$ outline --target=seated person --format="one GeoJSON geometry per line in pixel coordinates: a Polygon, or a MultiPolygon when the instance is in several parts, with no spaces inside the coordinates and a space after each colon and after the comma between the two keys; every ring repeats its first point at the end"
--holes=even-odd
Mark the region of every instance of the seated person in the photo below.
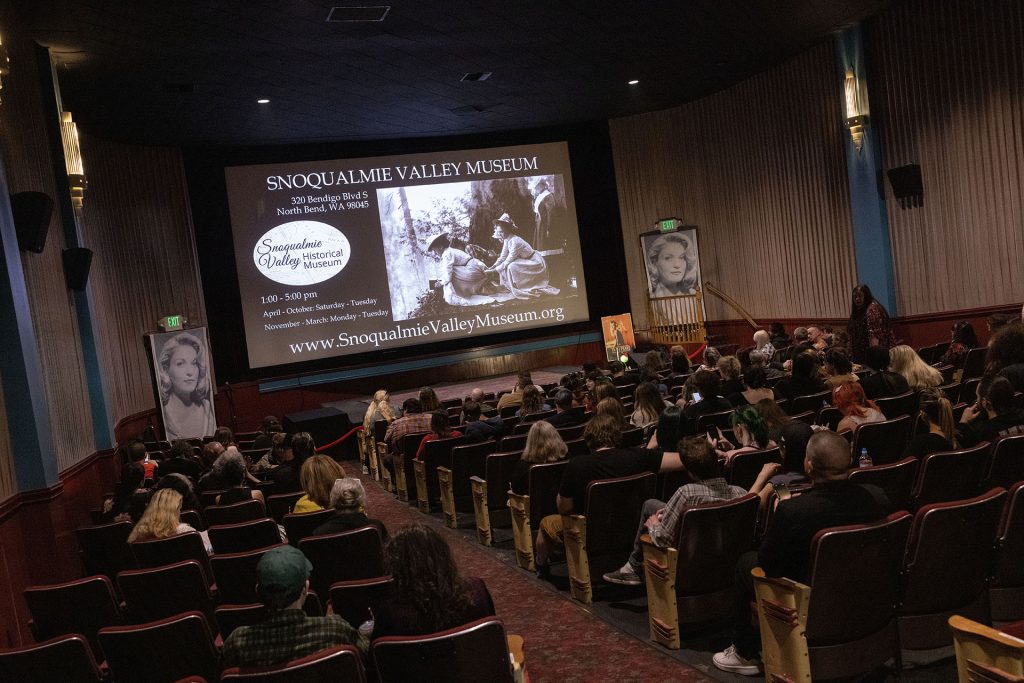
{"type": "Polygon", "coordinates": [[[940,386],[943,381],[942,372],[924,362],[913,348],[907,345],[897,345],[890,350],[890,366],[893,372],[901,375],[905,378],[910,389],[917,391],[927,388],[940,386]]]}
{"type": "Polygon", "coordinates": [[[702,354],[702,364],[694,371],[717,372],[718,370],[718,362],[721,358],[721,354],[714,346],[706,346],[702,354]]]}
{"type": "Polygon", "coordinates": [[[140,439],[132,439],[125,444],[123,448],[127,461],[134,463],[138,463],[144,469],[144,478],[148,480],[156,480],[156,475],[157,461],[151,458],[148,453],[144,442],[140,439]]]}
{"type": "Polygon", "coordinates": [[[246,468],[244,458],[235,447],[231,447],[215,462],[214,473],[218,473],[219,482],[223,483],[224,492],[217,496],[214,502],[218,505],[229,505],[254,499],[266,504],[262,491],[249,487],[246,475],[246,468]]]}
{"type": "Polygon", "coordinates": [[[390,423],[386,431],[384,439],[390,453],[395,453],[403,436],[409,434],[429,431],[431,417],[429,412],[424,412],[420,401],[417,397],[404,400],[402,408],[403,416],[390,423]]]}
{"type": "Polygon", "coordinates": [[[336,645],[354,644],[365,658],[368,652],[368,639],[338,615],[311,618],[302,610],[309,588],[308,578],[313,567],[302,552],[291,546],[281,546],[270,550],[262,556],[256,567],[257,589],[260,599],[267,609],[267,616],[260,624],[237,627],[224,642],[221,657],[221,667],[264,667],[280,664],[312,654],[336,645]]]}
{"type": "Polygon", "coordinates": [[[690,361],[683,346],[677,345],[670,348],[670,366],[674,376],[690,374],[691,366],[690,361]]]}
{"type": "Polygon", "coordinates": [[[533,385],[532,375],[527,371],[521,371],[518,376],[516,384],[510,393],[503,394],[499,399],[497,404],[497,408],[499,415],[505,407],[519,406],[522,404],[523,392],[526,387],[533,385]]]}
{"type": "Polygon", "coordinates": [[[373,639],[384,636],[429,634],[457,627],[495,614],[493,602],[484,582],[478,578],[464,578],[460,576],[447,542],[435,530],[424,524],[414,524],[400,529],[387,544],[384,551],[385,569],[394,579],[393,593],[381,603],[375,615],[373,630],[373,639]]]}
{"type": "Polygon", "coordinates": [[[486,419],[481,418],[481,404],[472,400],[466,400],[463,405],[463,412],[465,419],[464,436],[467,443],[480,443],[492,439],[499,439],[505,432],[504,422],[498,414],[486,419]]]}
{"type": "MultiPolygon", "coordinates": [[[[152,496],[141,517],[132,530],[127,539],[129,543],[170,538],[185,533],[197,531],[193,527],[186,523],[181,522],[180,517],[182,506],[182,495],[172,488],[168,487],[156,491],[152,496]]],[[[212,547],[205,532],[201,532],[201,538],[208,554],[212,554],[212,547]]],[[[167,475],[171,477],[177,475],[167,475]]]]}
{"type": "Polygon", "coordinates": [[[759,368],[763,369],[767,380],[775,380],[785,377],[785,373],[781,370],[777,369],[771,365],[763,353],[755,350],[749,352],[750,370],[759,368]]]}
{"type": "Polygon", "coordinates": [[[736,409],[730,419],[737,442],[735,445],[724,438],[720,428],[716,428],[718,436],[710,440],[718,455],[725,465],[729,466],[736,455],[742,453],[773,448],[777,445],[768,438],[768,424],[756,407],[747,405],[736,409]]]}
{"type": "Polygon", "coordinates": [[[202,472],[202,465],[194,458],[192,445],[186,439],[178,439],[173,442],[168,458],[160,461],[157,467],[157,477],[172,473],[181,473],[194,481],[199,478],[202,472]]]}
{"type": "Polygon", "coordinates": [[[418,394],[418,398],[420,402],[421,408],[424,413],[431,413],[444,408],[435,392],[431,387],[421,387],[418,394]]]}
{"type": "Polygon", "coordinates": [[[210,443],[217,443],[221,445],[222,449],[225,449],[232,445],[236,445],[234,434],[231,428],[226,426],[219,426],[215,431],[212,439],[210,443]]]}
{"type": "Polygon", "coordinates": [[[753,350],[761,353],[766,363],[771,362],[775,352],[775,348],[771,341],[769,333],[765,330],[761,329],[756,331],[753,336],[753,340],[755,345],[753,350]]]}
{"type": "Polygon", "coordinates": [[[671,404],[666,402],[656,384],[652,382],[645,381],[638,385],[634,394],[634,410],[630,416],[629,421],[632,426],[645,428],[651,425],[655,425],[666,406],[671,404]]]}
{"type": "Polygon", "coordinates": [[[959,321],[952,326],[951,341],[949,346],[939,361],[943,365],[947,364],[962,369],[969,351],[980,346],[975,332],[970,322],[964,321],[959,321]]]}
{"type": "Polygon", "coordinates": [[[1006,377],[989,375],[983,378],[977,389],[977,402],[967,407],[962,414],[958,431],[958,438],[963,447],[973,446],[985,441],[991,442],[1006,436],[1024,434],[1024,412],[1013,406],[1014,388],[1006,377]]]}
{"type": "Polygon", "coordinates": [[[273,457],[280,464],[269,472],[267,479],[274,483],[273,494],[293,493],[301,490],[300,472],[301,464],[296,460],[292,445],[292,434],[287,434],[275,435],[273,451],[273,457]]]}
{"type": "Polygon", "coordinates": [[[369,518],[366,513],[366,495],[362,482],[355,477],[342,477],[334,481],[329,494],[329,507],[335,509],[335,516],[314,529],[313,535],[322,535],[339,533],[370,525],[376,526],[384,542],[388,541],[388,532],[382,521],[369,518]]]}
{"type": "Polygon", "coordinates": [[[955,450],[959,448],[952,405],[941,390],[935,388],[923,390],[920,395],[919,405],[920,415],[928,424],[928,432],[916,434],[911,438],[903,454],[904,457],[924,458],[928,454],[955,450]]]}
{"type": "Polygon", "coordinates": [[[330,508],[330,493],[335,481],[344,477],[345,473],[342,467],[332,458],[326,455],[314,455],[305,460],[300,469],[300,482],[304,495],[294,504],[293,513],[304,513],[317,511],[330,508]]]}
{"type": "Polygon", "coordinates": [[[853,364],[846,352],[839,348],[830,348],[825,354],[825,363],[824,368],[827,375],[825,381],[828,387],[833,389],[841,384],[860,381],[858,376],[853,373],[853,364]]]}
{"type": "Polygon", "coordinates": [[[761,508],[766,508],[773,491],[780,486],[807,483],[807,478],[804,469],[807,443],[814,432],[811,426],[800,420],[790,420],[781,427],[778,444],[783,457],[783,463],[766,463],[748,492],[759,495],[761,508]]]}
{"type": "Polygon", "coordinates": [[[517,463],[510,476],[510,489],[515,493],[522,495],[528,494],[528,476],[531,465],[535,464],[556,462],[565,458],[568,451],[567,445],[554,427],[542,419],[531,426],[521,458],[517,463]]]}
{"type": "Polygon", "coordinates": [[[638,586],[642,584],[643,552],[640,538],[643,534],[648,533],[653,543],[661,548],[671,546],[674,542],[683,510],[700,504],[730,500],[744,496],[747,492],[740,487],[729,485],[723,477],[718,457],[705,436],[685,437],[678,448],[683,467],[694,481],[677,489],[667,504],[653,498],[644,502],[632,553],[625,564],[619,570],[602,575],[604,580],[613,584],[638,586]]]}
{"type": "Polygon", "coordinates": [[[252,448],[258,450],[270,449],[273,444],[273,436],[278,433],[283,432],[280,422],[276,416],[270,415],[263,418],[259,432],[254,440],[252,448]]]}
{"type": "Polygon", "coordinates": [[[800,352],[792,361],[791,377],[780,380],[774,387],[775,394],[792,401],[795,397],[816,394],[824,391],[828,388],[819,375],[817,358],[814,353],[800,352]]]}
{"type": "Polygon", "coordinates": [[[775,400],[774,390],[767,386],[767,375],[764,367],[751,367],[744,375],[745,389],[727,396],[728,399],[733,406],[752,406],[763,400],[775,400]]]}
{"type": "Polygon", "coordinates": [[[746,388],[741,375],[742,371],[742,366],[739,360],[736,356],[723,356],[718,361],[717,368],[722,380],[720,392],[723,396],[728,396],[742,391],[746,388]]]}
{"type": "Polygon", "coordinates": [[[122,467],[120,479],[115,488],[114,495],[104,501],[103,508],[104,523],[130,520],[130,505],[134,495],[147,493],[142,487],[145,476],[144,469],[139,463],[131,462],[122,467]]]}
{"type": "Polygon", "coordinates": [[[580,424],[585,421],[582,409],[573,410],[574,398],[572,391],[568,389],[562,388],[555,394],[554,403],[556,414],[543,419],[556,428],[561,428],[575,426],[580,424]]]}
{"type": "Polygon", "coordinates": [[[523,390],[522,401],[520,409],[514,414],[519,417],[524,417],[531,414],[551,410],[551,406],[547,404],[541,391],[536,385],[530,385],[523,390]]]}
{"type": "Polygon", "coordinates": [[[441,439],[457,438],[463,436],[462,432],[450,428],[447,412],[442,409],[431,413],[430,432],[423,436],[416,452],[415,457],[416,460],[422,460],[425,449],[427,443],[441,439]]]}
{"type": "Polygon", "coordinates": [[[584,507],[587,486],[591,481],[629,476],[646,472],[660,473],[680,470],[682,466],[678,453],[638,448],[621,448],[622,436],[621,425],[611,415],[595,415],[585,427],[583,438],[592,452],[570,459],[563,476],[556,502],[558,514],[546,516],[541,520],[535,541],[535,563],[539,576],[550,576],[549,558],[553,546],[562,546],[562,515],[572,513],[584,507]]]}
{"type": "Polygon", "coordinates": [[[867,399],[859,382],[848,382],[835,387],[832,398],[833,405],[844,415],[836,427],[838,432],[854,430],[862,424],[882,422],[887,419],[874,402],[867,399]]]}
{"type": "Polygon", "coordinates": [[[691,423],[687,434],[695,434],[698,419],[701,415],[732,410],[732,404],[725,398],[721,396],[721,381],[718,372],[699,371],[693,375],[689,381],[693,397],[689,400],[680,399],[677,403],[683,410],[683,414],[691,423]]]}
{"type": "Polygon", "coordinates": [[[867,398],[872,400],[886,397],[897,396],[910,390],[907,381],[902,375],[889,371],[890,355],[889,349],[879,346],[872,346],[867,349],[865,363],[873,371],[870,375],[860,378],[860,383],[867,398]]]}

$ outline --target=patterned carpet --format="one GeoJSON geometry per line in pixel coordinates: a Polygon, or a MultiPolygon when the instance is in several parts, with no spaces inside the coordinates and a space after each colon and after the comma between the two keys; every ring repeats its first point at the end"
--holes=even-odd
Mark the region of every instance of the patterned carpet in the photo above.
{"type": "Polygon", "coordinates": [[[582,605],[575,603],[524,572],[501,561],[494,551],[480,546],[468,535],[446,528],[435,516],[423,514],[387,494],[370,478],[359,473],[357,465],[348,461],[345,466],[350,475],[362,477],[367,493],[370,516],[380,519],[392,530],[411,523],[426,523],[434,526],[447,537],[461,571],[484,580],[493,596],[498,616],[504,621],[507,631],[524,637],[527,669],[534,683],[610,680],[619,681],[706,681],[711,679],[640,640],[614,628],[592,614],[582,605]]]}

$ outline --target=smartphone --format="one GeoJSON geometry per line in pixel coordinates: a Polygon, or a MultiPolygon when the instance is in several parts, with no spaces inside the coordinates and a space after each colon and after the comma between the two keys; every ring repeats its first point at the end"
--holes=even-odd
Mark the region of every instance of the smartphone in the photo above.
{"type": "Polygon", "coordinates": [[[696,402],[700,402],[702,399],[700,392],[693,392],[692,397],[693,395],[693,400],[696,402]]]}

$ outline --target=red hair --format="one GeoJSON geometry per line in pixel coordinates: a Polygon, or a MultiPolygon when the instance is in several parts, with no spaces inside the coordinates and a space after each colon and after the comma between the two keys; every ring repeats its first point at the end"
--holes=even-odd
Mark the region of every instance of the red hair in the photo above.
{"type": "Polygon", "coordinates": [[[854,414],[858,417],[866,417],[866,408],[880,409],[874,401],[868,400],[862,387],[858,382],[846,382],[836,387],[833,391],[833,405],[838,408],[845,418],[854,414]]]}

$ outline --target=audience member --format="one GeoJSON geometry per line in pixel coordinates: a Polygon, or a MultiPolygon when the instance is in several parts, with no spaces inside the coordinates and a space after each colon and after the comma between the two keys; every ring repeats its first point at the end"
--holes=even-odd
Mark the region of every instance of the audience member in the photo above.
{"type": "Polygon", "coordinates": [[[754,348],[753,350],[761,353],[766,362],[770,362],[775,352],[775,348],[771,341],[771,337],[767,331],[762,329],[756,331],[753,336],[754,348]]]}
{"type": "Polygon", "coordinates": [[[722,380],[720,391],[721,395],[726,396],[741,392],[746,388],[741,377],[741,362],[734,356],[725,356],[720,358],[717,364],[717,368],[722,380]]]}
{"type": "Polygon", "coordinates": [[[722,356],[716,347],[706,346],[702,354],[702,363],[697,370],[697,372],[702,371],[718,373],[718,363],[722,356]]]}
{"type": "Polygon", "coordinates": [[[730,403],[734,406],[754,405],[763,400],[774,400],[775,396],[773,389],[767,386],[766,370],[762,367],[751,367],[744,375],[744,381],[745,387],[742,391],[733,393],[727,397],[730,403]]]}
{"type": "Polygon", "coordinates": [[[670,347],[670,366],[673,374],[677,376],[690,373],[691,367],[690,361],[687,355],[684,347],[678,345],[670,347]]]}
{"type": "Polygon", "coordinates": [[[903,455],[922,458],[931,453],[949,451],[959,448],[956,432],[956,425],[951,403],[940,389],[931,388],[921,391],[919,405],[920,415],[924,417],[928,425],[928,431],[912,437],[903,455]]]}
{"type": "Polygon", "coordinates": [[[977,389],[977,402],[967,407],[962,414],[958,431],[958,439],[963,446],[973,446],[985,441],[992,442],[1001,437],[1024,434],[1024,412],[1013,406],[1014,388],[1006,377],[988,375],[983,378],[977,389]]]}
{"type": "Polygon", "coordinates": [[[229,505],[254,499],[266,504],[262,491],[254,489],[247,485],[246,468],[244,458],[236,448],[231,447],[217,461],[212,472],[216,478],[217,483],[222,484],[224,492],[216,497],[215,502],[219,505],[229,505]]]}
{"type": "Polygon", "coordinates": [[[693,434],[699,417],[705,414],[728,411],[732,409],[732,404],[725,398],[721,396],[721,381],[718,373],[700,370],[690,378],[690,384],[692,391],[692,400],[688,401],[679,400],[676,404],[683,408],[684,415],[690,422],[687,434],[693,434]]]}
{"type": "Polygon", "coordinates": [[[316,454],[316,445],[312,435],[308,432],[303,431],[294,434],[292,440],[292,449],[294,458],[298,467],[301,468],[307,459],[316,454]]]}
{"type": "Polygon", "coordinates": [[[948,348],[940,359],[940,364],[948,364],[962,370],[967,355],[970,350],[980,346],[975,332],[970,322],[960,321],[953,325],[951,335],[951,341],[948,348]]]}
{"type": "Polygon", "coordinates": [[[556,414],[544,419],[555,428],[561,428],[575,426],[581,424],[585,419],[582,409],[574,409],[573,405],[574,399],[572,392],[567,389],[561,389],[555,394],[554,403],[556,414]]]}
{"type": "Polygon", "coordinates": [[[1017,323],[1005,325],[994,333],[990,340],[986,357],[986,373],[995,373],[1007,379],[1015,391],[1024,391],[1024,325],[1017,323]]]}
{"type": "Polygon", "coordinates": [[[463,413],[465,421],[464,436],[467,443],[478,443],[492,439],[500,438],[505,431],[504,422],[500,416],[496,415],[486,419],[481,418],[481,404],[471,400],[466,400],[463,405],[463,413]]]}
{"type": "MultiPolygon", "coordinates": [[[[225,480],[223,473],[224,468],[229,458],[226,458],[227,451],[223,450],[213,462],[209,471],[202,476],[197,483],[196,488],[197,492],[215,491],[224,490],[229,486],[225,480]]],[[[243,469],[246,469],[243,455],[242,457],[235,447],[235,451],[242,460],[243,469]]],[[[214,443],[219,446],[221,445],[216,442],[210,442],[214,443]]]]}
{"type": "Polygon", "coordinates": [[[755,351],[749,351],[749,369],[755,369],[759,368],[763,369],[767,380],[775,380],[780,379],[786,376],[784,372],[771,365],[763,352],[755,351]]]}
{"type": "MultiPolygon", "coordinates": [[[[170,487],[160,489],[154,492],[141,517],[132,530],[127,539],[129,543],[170,538],[185,533],[197,531],[193,527],[186,523],[181,522],[180,518],[183,496],[177,491],[170,487]]],[[[200,534],[207,552],[212,554],[212,548],[204,531],[200,534]]]]}
{"type": "Polygon", "coordinates": [[[200,454],[200,462],[205,474],[208,474],[217,458],[227,449],[221,442],[215,440],[203,445],[200,454]]]}
{"type": "Polygon", "coordinates": [[[145,489],[141,488],[146,475],[143,468],[139,463],[131,462],[122,467],[119,481],[115,487],[113,496],[105,500],[103,506],[103,518],[105,522],[110,522],[130,520],[130,505],[133,497],[138,493],[145,494],[145,489]]]}
{"type": "Polygon", "coordinates": [[[864,363],[867,350],[870,346],[883,346],[889,348],[895,347],[895,338],[892,331],[889,315],[884,306],[874,298],[869,287],[863,283],[853,288],[851,314],[847,328],[850,339],[850,352],[853,362],[864,363]]]}
{"type": "Polygon", "coordinates": [[[768,424],[755,407],[748,405],[737,408],[731,417],[730,421],[737,441],[735,445],[723,437],[720,429],[718,429],[718,437],[710,440],[718,455],[724,462],[728,466],[736,455],[741,453],[774,448],[776,444],[768,438],[768,424]]]}
{"type": "Polygon", "coordinates": [[[820,328],[816,326],[807,326],[807,340],[813,349],[819,352],[823,352],[830,347],[828,338],[820,328]]]}
{"type": "Polygon", "coordinates": [[[786,414],[775,400],[764,399],[756,403],[755,407],[765,420],[768,427],[768,434],[770,439],[778,443],[782,432],[783,427],[793,421],[793,418],[786,414]]]}
{"type": "Polygon", "coordinates": [[[224,642],[221,658],[221,667],[266,667],[304,657],[336,645],[349,644],[355,645],[363,656],[367,656],[369,643],[366,637],[338,615],[311,617],[306,615],[303,608],[309,588],[309,581],[312,565],[299,549],[290,546],[272,548],[262,556],[256,567],[257,589],[261,601],[267,609],[267,617],[259,624],[237,627],[224,642]]]}
{"type": "Polygon", "coordinates": [[[178,439],[172,443],[169,457],[158,464],[157,471],[157,477],[172,473],[179,473],[196,480],[202,474],[202,468],[200,464],[194,457],[192,444],[184,439],[178,439]]]}
{"type": "Polygon", "coordinates": [[[656,499],[650,499],[644,502],[632,552],[626,563],[618,570],[602,575],[605,581],[621,585],[639,586],[643,583],[642,570],[643,564],[642,535],[648,533],[653,543],[661,548],[675,544],[679,522],[684,509],[708,503],[731,500],[747,494],[741,487],[729,485],[723,477],[719,460],[707,439],[702,436],[685,438],[679,448],[682,466],[694,481],[677,489],[667,503],[656,499]]]}
{"type": "Polygon", "coordinates": [[[451,428],[449,424],[448,416],[446,411],[442,409],[434,412],[430,414],[430,432],[424,435],[421,440],[415,455],[416,460],[422,460],[425,449],[427,443],[441,439],[458,438],[463,436],[462,432],[451,428]]]}
{"type": "Polygon", "coordinates": [[[271,449],[273,436],[278,433],[283,432],[280,422],[276,416],[268,415],[261,422],[261,426],[258,434],[254,440],[253,445],[253,450],[271,449]]]}
{"type": "Polygon", "coordinates": [[[419,391],[418,396],[420,403],[421,409],[423,413],[429,413],[444,409],[434,390],[429,387],[422,387],[419,391]]]}
{"type": "Polygon", "coordinates": [[[804,468],[804,462],[806,455],[806,446],[814,431],[811,426],[799,420],[791,420],[782,427],[779,438],[777,442],[783,457],[783,463],[765,463],[749,491],[759,496],[762,510],[767,506],[772,492],[779,487],[808,482],[804,468]]]}
{"type": "Polygon", "coordinates": [[[866,365],[874,371],[859,380],[867,398],[874,399],[900,395],[909,391],[909,386],[904,376],[889,370],[890,360],[890,351],[886,347],[874,346],[868,349],[866,353],[866,365]]]}
{"type": "Polygon", "coordinates": [[[131,439],[124,445],[123,450],[127,461],[138,464],[143,468],[145,479],[150,480],[156,480],[157,462],[150,458],[144,442],[140,439],[131,439]]]}
{"type": "Polygon", "coordinates": [[[638,385],[634,395],[634,410],[631,415],[629,421],[633,426],[644,428],[656,424],[666,405],[672,405],[666,403],[656,385],[650,382],[643,382],[638,385]]]}
{"type": "Polygon", "coordinates": [[[892,371],[904,377],[907,381],[909,389],[917,391],[942,385],[942,375],[940,371],[924,362],[912,347],[905,345],[898,345],[890,350],[890,366],[892,371]]]}
{"type": "Polygon", "coordinates": [[[779,504],[759,551],[742,555],[736,569],[737,601],[734,616],[734,644],[713,657],[714,665],[722,670],[746,676],[758,676],[762,671],[757,657],[761,638],[751,622],[749,605],[754,599],[753,581],[749,571],[755,566],[760,566],[768,577],[784,577],[805,583],[810,562],[809,554],[811,541],[819,530],[836,526],[871,522],[882,518],[891,511],[891,505],[883,491],[874,486],[852,484],[847,480],[850,466],[850,447],[845,438],[832,431],[822,431],[813,435],[808,442],[804,468],[813,485],[809,491],[779,504]]]}
{"type": "Polygon", "coordinates": [[[600,400],[594,411],[594,416],[605,415],[612,417],[619,426],[620,430],[624,430],[628,427],[622,402],[617,398],[607,397],[600,400]]]}
{"type": "Polygon", "coordinates": [[[528,475],[530,466],[534,464],[556,462],[565,458],[568,450],[564,441],[555,428],[547,422],[542,420],[535,423],[530,428],[522,456],[511,473],[510,480],[510,488],[515,493],[523,495],[528,494],[528,475]]]}
{"type": "Polygon", "coordinates": [[[520,409],[516,412],[516,416],[523,417],[534,413],[552,410],[551,407],[544,400],[544,396],[538,387],[534,385],[530,385],[523,390],[522,403],[520,409]]]}
{"type": "Polygon", "coordinates": [[[293,493],[302,489],[299,475],[301,465],[296,461],[292,447],[292,434],[283,434],[275,435],[272,450],[274,459],[279,463],[277,467],[271,470],[267,476],[268,481],[273,482],[273,494],[293,493]]]}
{"type": "Polygon", "coordinates": [[[818,365],[814,354],[805,352],[797,355],[792,362],[792,372],[790,377],[780,380],[774,387],[775,393],[791,401],[798,396],[810,395],[822,392],[827,389],[818,372],[818,365]]]}
{"type": "Polygon", "coordinates": [[[219,426],[215,431],[212,438],[211,443],[218,443],[223,446],[224,449],[232,445],[236,445],[233,431],[228,426],[219,426]]]}
{"type": "Polygon", "coordinates": [[[335,510],[335,515],[315,529],[313,535],[320,535],[334,534],[352,530],[369,525],[375,526],[379,531],[382,541],[388,541],[388,532],[382,521],[369,518],[366,513],[367,508],[365,490],[361,481],[357,478],[341,476],[334,481],[330,489],[327,508],[335,510]]]}
{"type": "Polygon", "coordinates": [[[860,381],[858,376],[853,373],[853,365],[845,351],[837,348],[827,350],[824,356],[825,363],[824,367],[826,374],[825,382],[828,388],[834,389],[841,384],[860,381]]]}
{"type": "Polygon", "coordinates": [[[516,384],[511,392],[503,395],[498,399],[497,408],[499,415],[504,408],[515,406],[521,406],[523,393],[526,387],[533,385],[532,375],[527,371],[523,371],[519,373],[516,384]]]}
{"type": "Polygon", "coordinates": [[[670,405],[661,413],[656,427],[647,445],[647,449],[657,449],[669,452],[676,452],[678,445],[684,434],[686,421],[679,406],[670,405]]]}
{"type": "Polygon", "coordinates": [[[386,431],[384,439],[391,453],[396,452],[400,441],[407,434],[429,431],[431,415],[423,411],[421,401],[417,398],[409,398],[404,401],[402,406],[403,416],[392,421],[386,431]]]}
{"type": "Polygon", "coordinates": [[[375,616],[373,632],[374,639],[384,636],[429,634],[460,626],[475,620],[494,615],[495,611],[492,599],[483,581],[478,578],[464,578],[460,576],[448,544],[435,530],[425,524],[415,524],[403,528],[395,533],[385,548],[385,568],[394,580],[393,592],[381,604],[375,616]]]}
{"type": "Polygon", "coordinates": [[[374,394],[370,402],[364,415],[363,424],[364,431],[369,434],[373,434],[375,429],[374,425],[379,420],[384,420],[389,424],[402,415],[401,411],[390,402],[390,395],[388,391],[384,389],[378,389],[374,394]]]}
{"type": "Polygon", "coordinates": [[[874,402],[866,398],[863,388],[856,382],[850,382],[837,386],[832,392],[832,403],[840,412],[843,416],[838,424],[836,431],[854,430],[862,424],[882,422],[886,420],[885,416],[874,402]]]}
{"type": "Polygon", "coordinates": [[[345,477],[344,469],[331,457],[324,455],[312,455],[300,466],[300,485],[305,494],[294,504],[293,513],[302,513],[319,511],[330,507],[330,496],[333,484],[337,480],[345,477]]]}

